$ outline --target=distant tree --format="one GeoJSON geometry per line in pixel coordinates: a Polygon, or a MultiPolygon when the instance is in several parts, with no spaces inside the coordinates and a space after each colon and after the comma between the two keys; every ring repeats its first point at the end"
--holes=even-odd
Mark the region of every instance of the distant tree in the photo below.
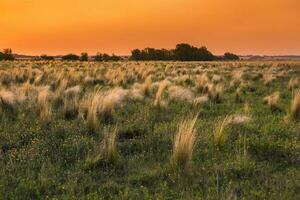
{"type": "Polygon", "coordinates": [[[110,60],[113,61],[117,61],[121,60],[121,57],[119,56],[115,56],[117,55],[112,54],[112,56],[110,56],[110,60]]]}
{"type": "Polygon", "coordinates": [[[225,61],[226,60],[239,60],[239,56],[236,55],[232,53],[226,52],[223,57],[225,61]]]}
{"type": "Polygon", "coordinates": [[[97,53],[95,57],[94,58],[95,61],[103,61],[102,54],[101,53],[97,53]]]}
{"type": "Polygon", "coordinates": [[[63,56],[62,55],[62,60],[66,60],[75,61],[80,59],[80,57],[78,55],[74,54],[68,54],[63,56]]]}
{"type": "Polygon", "coordinates": [[[198,48],[185,43],[181,43],[176,45],[176,49],[174,51],[175,56],[174,54],[176,60],[185,61],[210,61],[215,59],[214,55],[209,51],[208,51],[206,47],[202,47],[198,48]]]}
{"type": "Polygon", "coordinates": [[[81,55],[80,60],[83,61],[88,61],[88,53],[83,52],[82,54],[81,52],[81,55]]]}
{"type": "Polygon", "coordinates": [[[142,58],[141,51],[139,49],[135,49],[131,51],[131,55],[130,60],[142,60],[142,58]]]}
{"type": "Polygon", "coordinates": [[[109,55],[105,53],[103,54],[99,53],[98,52],[94,58],[95,61],[117,61],[121,60],[121,57],[117,56],[113,54],[112,55],[112,56],[109,55]]]}
{"type": "Polygon", "coordinates": [[[13,57],[12,49],[8,48],[6,49],[4,49],[3,52],[0,52],[0,60],[14,60],[14,55],[13,57]]]}
{"type": "Polygon", "coordinates": [[[54,57],[53,56],[49,56],[45,54],[43,54],[39,57],[43,60],[54,60],[54,57]]]}

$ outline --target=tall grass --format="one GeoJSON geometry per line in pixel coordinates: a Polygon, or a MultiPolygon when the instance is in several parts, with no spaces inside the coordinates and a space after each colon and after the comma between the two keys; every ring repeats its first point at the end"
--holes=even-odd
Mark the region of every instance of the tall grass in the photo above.
{"type": "Polygon", "coordinates": [[[163,101],[162,97],[163,99],[163,94],[168,85],[168,81],[167,80],[163,80],[165,81],[160,82],[158,89],[158,91],[156,93],[154,104],[156,107],[160,108],[165,106],[167,104],[165,103],[167,102],[163,101]]]}
{"type": "Polygon", "coordinates": [[[45,123],[47,123],[51,122],[52,112],[52,108],[50,100],[51,96],[49,95],[51,95],[48,89],[41,89],[43,90],[39,91],[37,99],[37,109],[39,116],[40,120],[45,123]]]}
{"type": "Polygon", "coordinates": [[[173,141],[173,149],[171,159],[171,163],[172,167],[176,168],[178,167],[182,169],[187,169],[189,166],[191,161],[194,148],[195,148],[197,136],[196,135],[196,130],[195,126],[198,116],[197,114],[194,118],[188,118],[181,121],[178,127],[178,129],[173,141]]]}
{"type": "Polygon", "coordinates": [[[266,103],[271,110],[275,110],[279,109],[278,104],[278,102],[280,97],[280,93],[278,92],[279,91],[275,92],[269,96],[268,96],[264,98],[264,103],[266,103]]]}

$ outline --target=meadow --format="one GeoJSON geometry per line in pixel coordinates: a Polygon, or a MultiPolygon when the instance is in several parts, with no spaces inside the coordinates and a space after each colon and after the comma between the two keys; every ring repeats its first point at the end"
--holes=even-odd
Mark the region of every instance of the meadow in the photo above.
{"type": "Polygon", "coordinates": [[[79,62],[55,61],[2,61],[0,68],[0,199],[300,199],[300,62],[249,62],[245,61],[233,62],[79,62]]]}

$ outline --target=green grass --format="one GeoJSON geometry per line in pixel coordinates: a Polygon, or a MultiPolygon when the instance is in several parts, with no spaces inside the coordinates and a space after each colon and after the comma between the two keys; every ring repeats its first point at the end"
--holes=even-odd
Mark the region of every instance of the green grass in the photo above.
{"type": "MultiPolygon", "coordinates": [[[[113,121],[109,124],[101,123],[98,133],[90,134],[84,121],[80,119],[64,120],[61,116],[59,106],[54,107],[54,115],[51,124],[44,124],[39,121],[37,113],[33,112],[29,102],[19,105],[17,114],[12,117],[6,112],[0,112],[0,199],[228,199],[232,198],[243,199],[298,199],[300,188],[300,129],[299,122],[293,122],[286,124],[283,119],[287,113],[290,105],[291,93],[286,88],[289,77],[274,80],[270,87],[265,86],[262,81],[254,81],[255,92],[247,91],[241,93],[242,103],[235,103],[234,96],[235,90],[226,90],[221,103],[210,103],[200,108],[196,108],[185,102],[172,101],[166,108],[158,109],[153,106],[154,97],[148,97],[142,102],[131,102],[113,112],[113,121]],[[181,120],[188,115],[194,115],[200,111],[199,118],[196,124],[198,141],[193,154],[191,169],[187,172],[175,172],[170,165],[170,159],[172,152],[172,139],[181,120]],[[101,141],[104,127],[115,125],[118,131],[117,146],[119,156],[117,162],[113,164],[100,161],[97,165],[89,165],[87,158],[92,155],[101,141]],[[225,130],[228,137],[224,145],[220,148],[216,147],[213,140],[213,132],[218,120],[223,119],[226,115],[234,113],[243,113],[243,109],[246,102],[250,104],[252,121],[247,124],[230,126],[225,130]],[[263,97],[277,90],[282,94],[279,103],[281,111],[272,112],[263,102],[263,97]]],[[[299,65],[296,72],[300,74],[299,65]]]]}

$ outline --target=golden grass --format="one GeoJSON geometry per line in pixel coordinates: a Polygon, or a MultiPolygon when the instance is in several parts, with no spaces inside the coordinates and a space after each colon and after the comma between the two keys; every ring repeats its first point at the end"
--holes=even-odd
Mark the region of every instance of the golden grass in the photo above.
{"type": "Polygon", "coordinates": [[[195,82],[197,90],[201,92],[206,92],[204,91],[206,86],[209,82],[209,79],[206,73],[203,74],[198,76],[197,77],[195,82]]]}
{"type": "Polygon", "coordinates": [[[162,97],[163,99],[163,94],[168,85],[168,81],[167,80],[163,80],[163,81],[159,83],[159,86],[155,97],[154,106],[158,107],[159,108],[163,107],[167,104],[165,103],[167,102],[163,101],[162,97]]]}
{"type": "Polygon", "coordinates": [[[5,90],[1,90],[3,91],[0,91],[0,106],[1,110],[13,111],[15,108],[17,101],[17,99],[14,93],[10,91],[5,90]]]}
{"type": "Polygon", "coordinates": [[[299,79],[294,77],[290,79],[288,85],[288,89],[292,91],[293,90],[299,87],[299,79]]]}
{"type": "Polygon", "coordinates": [[[194,98],[194,94],[189,88],[185,88],[180,86],[170,86],[168,89],[169,96],[170,100],[174,100],[185,101],[191,103],[193,102],[194,98]]]}
{"type": "Polygon", "coordinates": [[[275,110],[279,109],[278,105],[279,97],[280,99],[280,94],[277,90],[277,92],[275,92],[272,94],[264,98],[264,103],[266,103],[271,110],[275,110]]]}
{"type": "Polygon", "coordinates": [[[214,131],[214,143],[219,147],[224,144],[226,139],[225,130],[230,121],[230,116],[226,116],[222,121],[218,121],[214,131]]]}
{"type": "Polygon", "coordinates": [[[175,168],[187,169],[189,167],[193,152],[194,148],[195,148],[197,136],[196,135],[196,131],[195,124],[197,120],[198,116],[197,114],[194,118],[188,118],[180,122],[178,129],[173,141],[173,150],[171,158],[171,165],[175,168]]]}
{"type": "Polygon", "coordinates": [[[39,117],[42,122],[47,123],[51,122],[52,112],[52,108],[50,100],[50,93],[48,89],[42,89],[39,93],[37,99],[37,105],[39,117]]]}
{"type": "Polygon", "coordinates": [[[291,99],[291,103],[290,112],[286,118],[286,120],[291,121],[299,121],[300,119],[300,90],[297,90],[293,96],[292,101],[291,99]]]}
{"type": "Polygon", "coordinates": [[[117,160],[118,156],[116,139],[117,137],[117,128],[113,128],[113,129],[109,131],[107,129],[104,133],[104,136],[103,141],[101,147],[101,158],[105,161],[109,163],[115,163],[117,160]]]}

